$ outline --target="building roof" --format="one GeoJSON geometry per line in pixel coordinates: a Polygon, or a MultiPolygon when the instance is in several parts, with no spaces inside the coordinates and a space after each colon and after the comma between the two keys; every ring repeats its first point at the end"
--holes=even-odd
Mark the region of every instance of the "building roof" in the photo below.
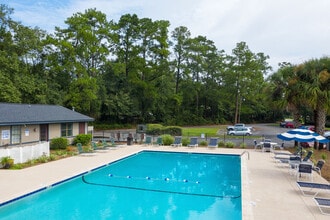
{"type": "Polygon", "coordinates": [[[64,107],[55,105],[31,104],[24,104],[4,103],[0,103],[0,126],[9,125],[37,124],[49,124],[60,123],[83,122],[87,122],[95,120],[92,118],[64,107]]]}

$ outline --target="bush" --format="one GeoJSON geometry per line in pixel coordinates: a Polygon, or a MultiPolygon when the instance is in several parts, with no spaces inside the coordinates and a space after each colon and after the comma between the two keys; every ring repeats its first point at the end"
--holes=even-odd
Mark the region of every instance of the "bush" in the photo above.
{"type": "Polygon", "coordinates": [[[59,138],[53,138],[50,142],[50,148],[51,150],[62,149],[66,149],[66,148],[68,145],[68,139],[61,137],[59,138]]]}
{"type": "Polygon", "coordinates": [[[83,145],[88,145],[92,139],[92,135],[90,134],[80,134],[78,135],[74,138],[73,143],[75,146],[77,143],[81,143],[83,145]]]}
{"type": "Polygon", "coordinates": [[[219,141],[218,143],[218,147],[225,147],[225,142],[223,141],[219,141]]]}
{"type": "Polygon", "coordinates": [[[170,126],[166,127],[159,124],[148,124],[147,127],[146,134],[149,135],[159,135],[168,134],[174,136],[181,136],[182,134],[182,128],[175,126],[170,126]]]}
{"type": "Polygon", "coordinates": [[[230,142],[228,142],[225,144],[226,148],[233,148],[235,145],[235,143],[228,141],[230,142]]]}
{"type": "Polygon", "coordinates": [[[241,143],[240,146],[241,148],[245,149],[247,146],[247,144],[245,143],[241,143]]]}
{"type": "Polygon", "coordinates": [[[327,154],[323,153],[322,152],[321,157],[323,160],[327,160],[327,154]]]}
{"type": "Polygon", "coordinates": [[[182,146],[188,146],[190,142],[190,139],[187,137],[183,138],[182,139],[182,146]]]}
{"type": "Polygon", "coordinates": [[[207,146],[208,145],[207,141],[204,140],[200,142],[199,145],[200,146],[207,146]]]}
{"type": "Polygon", "coordinates": [[[151,135],[158,135],[165,134],[161,131],[163,130],[163,126],[159,124],[148,124],[147,127],[146,134],[151,135]]]}
{"type": "Polygon", "coordinates": [[[172,135],[166,134],[161,136],[162,138],[163,144],[168,146],[174,143],[174,137],[170,136],[172,135]]]}
{"type": "Polygon", "coordinates": [[[182,136],[182,128],[177,126],[167,126],[169,127],[165,127],[163,130],[165,134],[169,134],[173,136],[182,136]]]}

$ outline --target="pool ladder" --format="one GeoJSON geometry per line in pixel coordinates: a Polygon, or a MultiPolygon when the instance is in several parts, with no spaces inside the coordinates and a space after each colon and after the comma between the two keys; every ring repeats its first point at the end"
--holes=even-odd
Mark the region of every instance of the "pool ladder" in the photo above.
{"type": "Polygon", "coordinates": [[[250,156],[248,151],[244,151],[241,155],[241,157],[245,154],[249,155],[248,156],[248,161],[250,158],[250,156]]]}

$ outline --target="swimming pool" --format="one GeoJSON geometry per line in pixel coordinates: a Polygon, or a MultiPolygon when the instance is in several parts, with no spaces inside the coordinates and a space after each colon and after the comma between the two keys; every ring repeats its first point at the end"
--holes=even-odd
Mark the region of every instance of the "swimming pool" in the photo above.
{"type": "Polygon", "coordinates": [[[44,219],[45,215],[49,219],[242,219],[241,178],[240,156],[231,155],[185,153],[143,151],[137,154],[122,159],[89,173],[84,174],[63,183],[59,184],[0,207],[0,216],[4,219],[44,219]]]}

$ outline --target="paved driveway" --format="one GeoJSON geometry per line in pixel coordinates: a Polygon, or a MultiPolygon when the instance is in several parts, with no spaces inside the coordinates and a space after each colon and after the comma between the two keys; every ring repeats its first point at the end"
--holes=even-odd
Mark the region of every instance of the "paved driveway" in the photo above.
{"type": "MultiPolygon", "coordinates": [[[[231,141],[239,145],[244,142],[245,143],[249,146],[254,146],[254,139],[258,142],[262,141],[265,137],[265,139],[271,139],[273,143],[274,142],[281,144],[283,142],[282,140],[277,138],[277,134],[283,133],[291,129],[286,128],[283,128],[278,125],[270,124],[246,124],[247,127],[252,127],[253,132],[253,135],[244,138],[240,137],[230,136],[226,134],[226,129],[223,129],[219,130],[220,138],[220,140],[225,141],[231,141]]],[[[284,142],[286,147],[293,146],[293,142],[284,142]]]]}

